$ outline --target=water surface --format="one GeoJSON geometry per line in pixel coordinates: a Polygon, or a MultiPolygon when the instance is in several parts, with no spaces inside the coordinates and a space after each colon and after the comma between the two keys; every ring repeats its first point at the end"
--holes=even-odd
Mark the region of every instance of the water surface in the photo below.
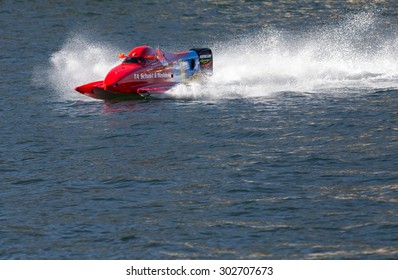
{"type": "Polygon", "coordinates": [[[0,175],[0,259],[396,259],[398,255],[398,171],[397,167],[398,141],[398,64],[397,3],[392,1],[272,1],[161,1],[120,2],[106,1],[0,1],[1,108],[0,175]],[[72,91],[75,86],[102,78],[118,62],[117,54],[142,44],[147,44],[173,51],[196,47],[211,47],[214,53],[215,71],[213,77],[205,81],[177,87],[162,100],[109,103],[91,99],[72,91]]]}

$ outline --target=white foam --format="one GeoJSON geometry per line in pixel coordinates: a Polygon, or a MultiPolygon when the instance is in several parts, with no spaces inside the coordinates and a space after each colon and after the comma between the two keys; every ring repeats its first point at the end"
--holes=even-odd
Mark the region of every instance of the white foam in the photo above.
{"type": "Polygon", "coordinates": [[[334,26],[327,26],[320,29],[301,33],[284,32],[271,29],[266,29],[255,35],[248,36],[242,39],[231,42],[223,43],[213,47],[214,59],[214,75],[200,87],[179,87],[170,94],[176,98],[200,98],[217,99],[273,96],[279,92],[324,93],[333,92],[337,94],[348,91],[362,91],[387,88],[398,88],[398,37],[393,34],[384,34],[377,17],[374,13],[360,13],[349,17],[338,25],[334,26]]]}
{"type": "MultiPolygon", "coordinates": [[[[117,48],[102,42],[95,42],[82,35],[76,34],[70,36],[59,50],[52,54],[49,60],[49,64],[48,68],[44,70],[46,74],[46,84],[52,87],[60,97],[71,100],[76,99],[82,99],[86,97],[74,91],[75,87],[94,81],[103,80],[110,69],[117,65],[121,61],[117,57],[118,52],[117,48]]],[[[39,69],[35,72],[43,71],[39,69]]]]}

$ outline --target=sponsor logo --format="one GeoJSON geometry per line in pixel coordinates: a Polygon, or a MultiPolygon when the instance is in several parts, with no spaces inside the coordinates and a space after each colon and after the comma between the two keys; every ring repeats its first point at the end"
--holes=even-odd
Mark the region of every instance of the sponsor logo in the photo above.
{"type": "Polygon", "coordinates": [[[171,74],[167,73],[143,73],[139,74],[134,74],[133,78],[137,80],[148,79],[156,79],[167,78],[171,78],[171,74]]]}
{"type": "Polygon", "coordinates": [[[201,59],[200,62],[200,64],[203,64],[212,63],[212,60],[210,59],[201,59]]]}
{"type": "Polygon", "coordinates": [[[213,56],[210,54],[203,54],[205,55],[200,55],[199,58],[203,59],[210,58],[213,56]]]}

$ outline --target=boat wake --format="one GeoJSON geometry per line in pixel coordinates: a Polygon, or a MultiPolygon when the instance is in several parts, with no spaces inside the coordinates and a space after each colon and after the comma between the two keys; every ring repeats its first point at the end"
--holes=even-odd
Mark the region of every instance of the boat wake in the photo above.
{"type": "Polygon", "coordinates": [[[179,86],[172,92],[171,96],[186,98],[210,98],[217,99],[251,97],[257,98],[274,96],[281,93],[292,92],[304,94],[328,94],[343,95],[355,92],[373,92],[377,90],[394,89],[398,88],[398,35],[393,31],[385,31],[380,19],[373,13],[360,13],[349,17],[335,26],[327,26],[317,30],[300,33],[285,32],[273,29],[265,29],[257,34],[249,36],[230,42],[223,43],[213,46],[215,63],[214,74],[206,83],[204,87],[199,85],[179,86]]]}
{"type": "MultiPolygon", "coordinates": [[[[398,39],[397,30],[387,30],[376,13],[366,12],[350,15],[344,20],[336,24],[322,27],[315,30],[295,32],[266,28],[260,32],[226,42],[217,42],[211,47],[214,55],[214,75],[201,83],[193,81],[187,85],[179,85],[165,96],[173,99],[214,100],[232,98],[256,98],[271,97],[281,93],[292,92],[303,94],[336,94],[340,95],[398,88],[398,39]]],[[[101,80],[111,68],[120,62],[114,55],[121,51],[116,47],[93,42],[78,34],[70,37],[60,50],[52,55],[47,73],[47,80],[56,90],[69,98],[83,98],[78,93],[73,94],[74,86],[97,80],[101,80]]]]}

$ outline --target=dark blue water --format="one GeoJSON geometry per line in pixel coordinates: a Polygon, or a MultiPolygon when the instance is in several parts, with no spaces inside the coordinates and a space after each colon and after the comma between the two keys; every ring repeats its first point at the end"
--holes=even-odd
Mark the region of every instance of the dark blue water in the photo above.
{"type": "Polygon", "coordinates": [[[1,100],[0,177],[0,259],[398,259],[398,55],[397,4],[393,1],[375,1],[374,6],[355,1],[210,1],[164,1],[117,2],[107,1],[0,1],[0,96],[1,100]],[[87,98],[72,90],[76,86],[102,78],[118,60],[116,55],[143,43],[173,51],[194,47],[212,47],[215,58],[215,75],[207,81],[179,86],[162,100],[108,103],[87,98]]]}

